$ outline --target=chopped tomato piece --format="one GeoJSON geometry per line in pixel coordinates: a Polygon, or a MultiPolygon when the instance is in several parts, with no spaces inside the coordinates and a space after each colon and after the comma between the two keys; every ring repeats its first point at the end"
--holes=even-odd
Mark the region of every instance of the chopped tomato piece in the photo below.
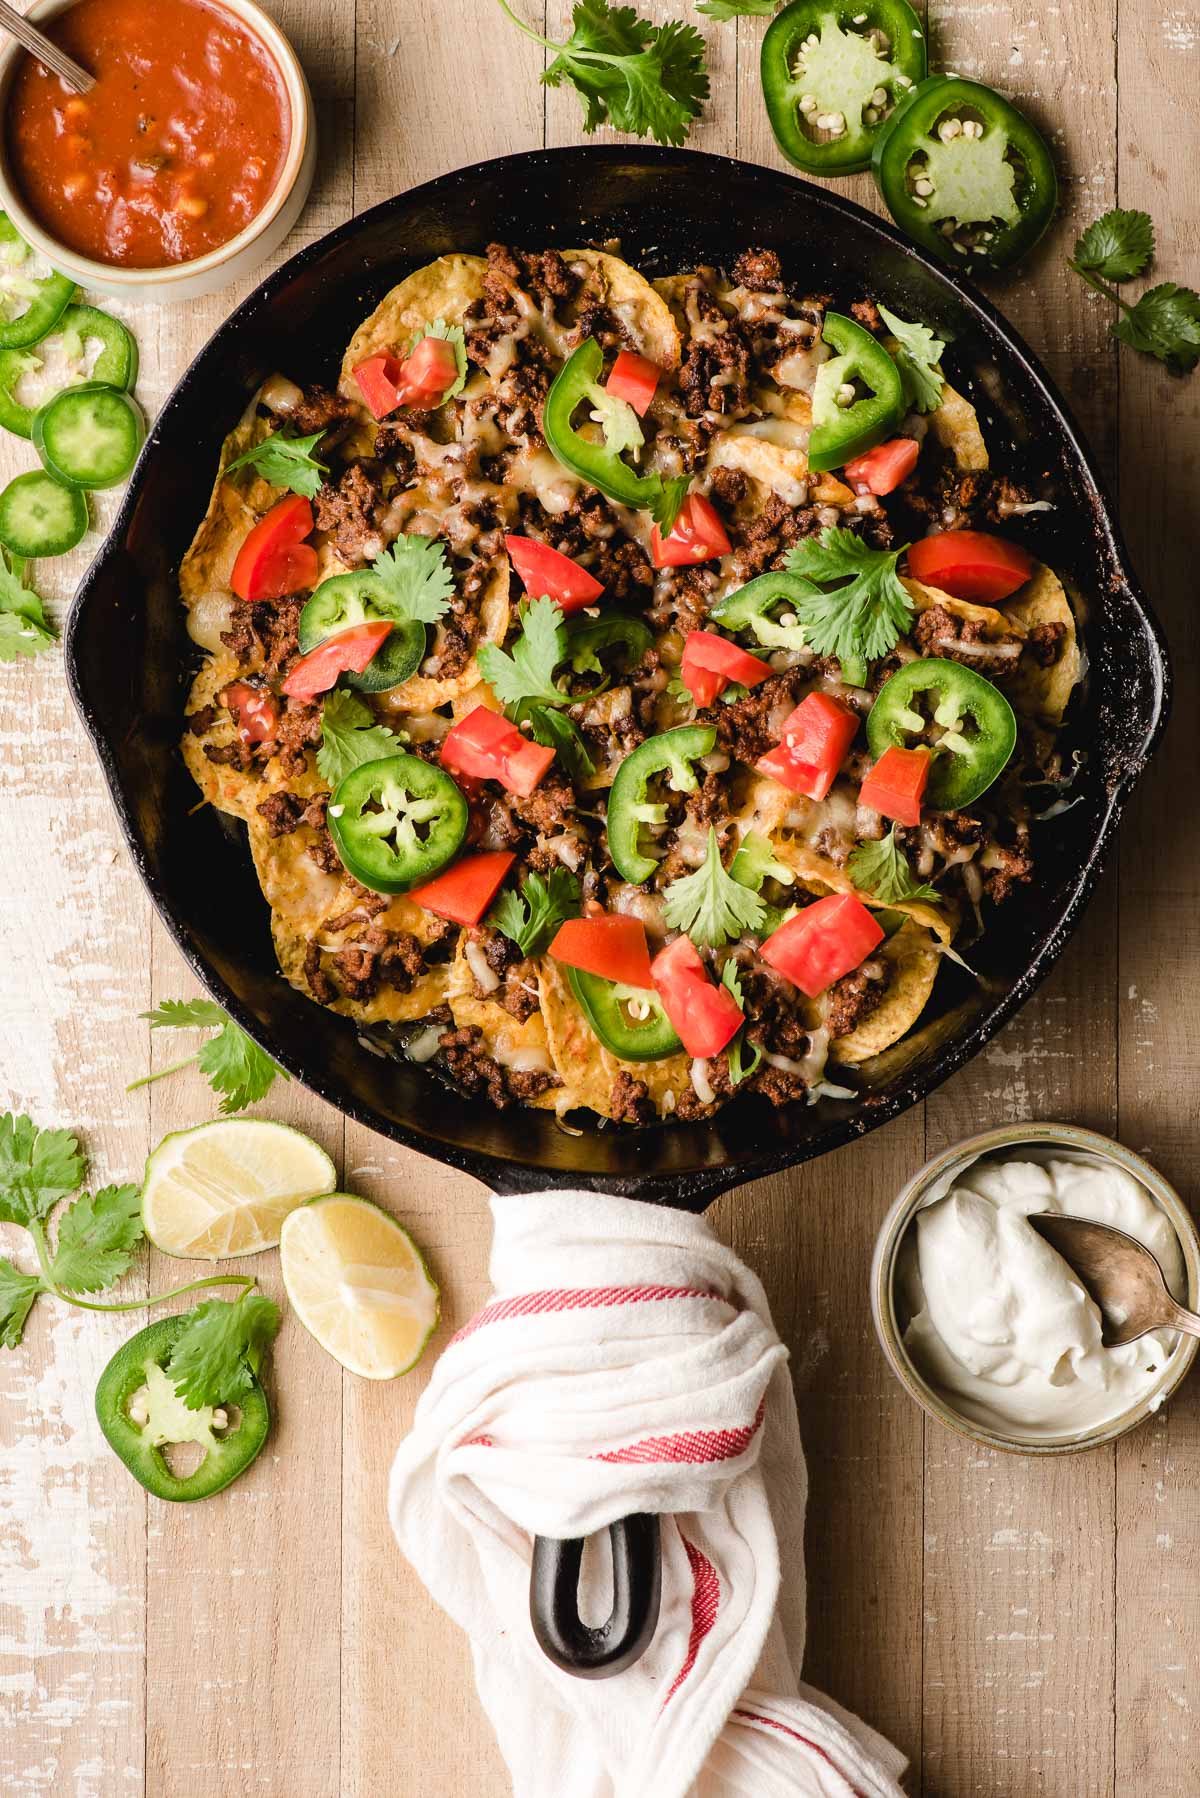
{"type": "Polygon", "coordinates": [[[651,968],[644,924],[639,919],[620,914],[611,914],[569,920],[561,926],[549,947],[549,955],[569,966],[634,987],[647,988],[651,986],[651,968]]]}
{"type": "Polygon", "coordinates": [[[276,699],[268,689],[257,687],[245,681],[234,681],[217,694],[218,702],[227,708],[236,718],[239,738],[246,744],[265,742],[273,738],[278,730],[279,711],[276,699]]]}
{"type": "Polygon", "coordinates": [[[375,419],[383,419],[404,402],[401,385],[402,365],[398,357],[382,352],[358,364],[352,371],[365,403],[375,419]]]}
{"type": "Polygon", "coordinates": [[[564,614],[571,613],[594,603],[604,592],[602,584],[576,562],[544,543],[516,535],[507,535],[505,543],[513,565],[531,597],[547,596],[559,604],[564,614]]]}
{"type": "Polygon", "coordinates": [[[1008,597],[1031,578],[1035,562],[1020,546],[988,533],[964,530],[937,533],[912,544],[908,551],[908,570],[914,578],[963,600],[994,605],[1008,597]]]}
{"type": "Polygon", "coordinates": [[[709,500],[693,493],[686,498],[670,533],[664,540],[656,524],[652,533],[652,559],[656,567],[691,566],[724,555],[730,551],[731,545],[719,515],[709,500]]]}
{"type": "Polygon", "coordinates": [[[892,746],[887,749],[862,783],[859,797],[861,803],[902,824],[914,826],[920,822],[922,801],[931,766],[931,756],[927,750],[892,746]]]}
{"type": "Polygon", "coordinates": [[[459,375],[454,345],[445,338],[428,335],[419,341],[401,364],[399,385],[402,391],[402,404],[427,408],[437,406],[459,375]]]}
{"type": "Polygon", "coordinates": [[[233,591],[245,601],[264,601],[283,597],[315,586],[318,569],[316,549],[302,541],[314,530],[313,514],[309,499],[293,494],[275,504],[249,532],[238,553],[230,578],[233,591]]]}
{"type": "Polygon", "coordinates": [[[743,650],[730,640],[712,632],[694,630],[686,637],[681,668],[681,679],[692,694],[697,706],[709,706],[731,682],[753,687],[772,673],[769,664],[743,650]]]}
{"type": "Polygon", "coordinates": [[[652,979],[667,1015],[688,1054],[706,1060],[727,1046],[744,1022],[744,1015],[729,989],[712,981],[696,948],[688,936],[682,934],[658,954],[651,966],[652,979]]]}
{"type": "Polygon", "coordinates": [[[810,998],[815,998],[836,981],[856,969],[884,938],[884,930],[866,906],[852,894],[832,894],[805,908],[774,931],[762,946],[761,956],[810,998]]]}
{"type": "Polygon", "coordinates": [[[555,749],[528,740],[505,716],[479,705],[453,726],[441,745],[440,760],[449,771],[473,779],[490,779],[498,782],[511,792],[527,798],[533,792],[554,760],[555,749]]]}
{"type": "Polygon", "coordinates": [[[899,485],[915,470],[921,447],[915,439],[900,437],[881,444],[846,463],[843,471],[846,482],[856,494],[887,495],[899,485]]]}
{"type": "Polygon", "coordinates": [[[464,857],[431,881],[410,890],[407,896],[425,909],[465,926],[477,924],[486,912],[515,859],[515,853],[506,851],[490,851],[464,857]]]}
{"type": "Polygon", "coordinates": [[[757,761],[756,767],[785,786],[814,800],[823,800],[831,789],[842,762],[857,732],[859,719],[854,711],[827,693],[814,692],[807,695],[784,722],[781,743],[757,761]]]}
{"type": "Polygon", "coordinates": [[[361,623],[328,638],[296,663],[282,685],[282,692],[290,697],[309,700],[333,687],[342,672],[362,673],[393,629],[393,620],[381,619],[361,623]]]}
{"type": "Polygon", "coordinates": [[[615,397],[627,401],[639,416],[644,415],[654,396],[661,373],[660,368],[650,360],[633,352],[622,350],[618,355],[606,384],[606,390],[615,397]]]}

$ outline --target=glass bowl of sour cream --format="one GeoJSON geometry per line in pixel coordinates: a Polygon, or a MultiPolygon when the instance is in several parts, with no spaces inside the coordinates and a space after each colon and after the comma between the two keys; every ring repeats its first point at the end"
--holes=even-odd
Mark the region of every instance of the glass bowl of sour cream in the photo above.
{"type": "Polygon", "coordinates": [[[1174,1298],[1194,1310],[1200,1298],[1200,1233],[1177,1192],[1150,1164],[1124,1146],[1095,1132],[1064,1124],[1027,1123],[990,1130],[956,1144],[930,1160],[908,1183],[889,1211],[879,1234],[871,1274],[872,1309],[877,1333],[892,1370],[913,1399],[941,1423],[989,1447],[1035,1455],[1071,1453],[1115,1439],[1157,1411],[1186,1376],[1200,1348],[1198,1340],[1164,1330],[1117,1349],[1104,1346],[1100,1313],[1071,1268],[1027,1220],[1038,1212],[1057,1212],[1111,1225],[1144,1242],[1159,1262],[1174,1298]]]}

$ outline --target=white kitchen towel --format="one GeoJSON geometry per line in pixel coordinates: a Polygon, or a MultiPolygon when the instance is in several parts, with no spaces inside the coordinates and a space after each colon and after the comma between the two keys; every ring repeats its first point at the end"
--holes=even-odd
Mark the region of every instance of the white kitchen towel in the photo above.
{"type": "MultiPolygon", "coordinates": [[[[388,1504],[400,1546],[434,1597],[471,1637],[478,1688],[520,1798],[899,1798],[903,1758],[879,1736],[797,1681],[804,1645],[803,1531],[806,1477],[791,1381],[760,1282],[699,1217],[614,1197],[562,1192],[493,1200],[492,1298],[443,1352],[393,1465],[388,1504]],[[642,1660],[602,1682],[577,1679],[551,1666],[533,1639],[528,1612],[532,1537],[584,1537],[635,1511],[662,1513],[663,1591],[659,1629],[642,1660]]],[[[585,1560],[581,1610],[595,1621],[607,1615],[607,1535],[585,1560]]]]}

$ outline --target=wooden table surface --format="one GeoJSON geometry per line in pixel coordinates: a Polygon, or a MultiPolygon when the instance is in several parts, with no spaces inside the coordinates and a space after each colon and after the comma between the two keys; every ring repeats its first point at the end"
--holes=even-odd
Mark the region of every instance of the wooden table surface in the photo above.
{"type": "MultiPolygon", "coordinates": [[[[1030,109],[1056,146],[1065,207],[1046,244],[996,295],[1064,386],[1120,492],[1132,554],[1172,639],[1179,693],[1167,744],[1133,806],[1087,919],[1051,980],[989,1051],[927,1102],[856,1147],[730,1195],[711,1216],[763,1277],[791,1352],[810,1471],[808,1677],[890,1734],[913,1760],[912,1789],[943,1798],[1186,1798],[1200,1785],[1200,1378],[1151,1423],[1114,1448],[1041,1464],[982,1452],[923,1419],[888,1375],[870,1325],[866,1275],[876,1227],[897,1186],[931,1151],[986,1124],[1029,1118],[1069,1118],[1121,1137],[1197,1196],[1200,929],[1193,783],[1200,742],[1195,625],[1200,374],[1182,382],[1110,341],[1108,308],[1063,267],[1078,229],[1115,201],[1151,210],[1159,232],[1161,277],[1196,282],[1200,35],[1194,6],[1117,0],[967,0],[928,7],[934,63],[1002,86],[1030,109]]],[[[91,1404],[100,1369],[141,1318],[93,1317],[40,1302],[20,1351],[0,1354],[0,1792],[73,1798],[381,1798],[490,1798],[509,1787],[475,1700],[464,1641],[432,1605],[392,1545],[384,1510],[385,1475],[426,1373],[377,1388],[345,1374],[289,1319],[276,1350],[273,1437],[253,1472],[213,1503],[170,1508],[148,1500],[102,1443],[91,1404]]],[[[0,671],[0,965],[3,990],[0,1102],[81,1131],[102,1178],[136,1178],[149,1144],[213,1113],[208,1088],[189,1073],[126,1097],[125,1082],[169,1053],[137,1018],[153,1002],[194,990],[126,854],[54,654],[0,671]]],[[[485,0],[273,0],[316,89],[322,149],[317,187],[288,252],[381,199],[444,170],[504,152],[580,141],[577,97],[538,85],[542,54],[485,0]]],[[[443,1339],[484,1297],[489,1224],[484,1189],[354,1125],[292,1085],[259,1108],[307,1127],[340,1162],[344,1183],[391,1206],[429,1249],[444,1287],[443,1339]]],[[[761,104],[756,52],[764,21],[701,21],[709,41],[714,93],[694,146],[778,164],[761,104]]],[[[142,350],[141,396],[152,409],[241,293],[194,305],[130,310],[142,350]]],[[[60,619],[85,556],[38,571],[60,619]]],[[[131,1296],[172,1283],[173,1266],[154,1256],[126,1282],[131,1296]]],[[[0,479],[30,464],[27,446],[4,440],[0,479]]],[[[551,0],[546,35],[565,36],[565,0],[551,0]]],[[[26,1257],[22,1234],[0,1225],[0,1251],[26,1257]]],[[[843,188],[873,205],[868,179],[843,188]]],[[[253,1267],[278,1292],[277,1264],[253,1267]]]]}

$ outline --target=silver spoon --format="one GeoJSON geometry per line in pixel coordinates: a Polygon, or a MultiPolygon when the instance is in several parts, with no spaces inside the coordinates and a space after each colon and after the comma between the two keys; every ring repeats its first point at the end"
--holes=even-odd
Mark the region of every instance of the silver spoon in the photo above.
{"type": "Polygon", "coordinates": [[[5,0],[0,0],[0,24],[29,52],[61,78],[76,92],[86,95],[95,85],[95,79],[35,26],[31,24],[5,0]]]}
{"type": "Polygon", "coordinates": [[[1200,1338],[1200,1317],[1177,1304],[1168,1291],[1158,1261],[1144,1245],[1123,1231],[1087,1220],[1053,1213],[1031,1215],[1028,1220],[1075,1272],[1102,1313],[1102,1341],[1107,1347],[1127,1344],[1155,1329],[1169,1328],[1200,1338]]]}

